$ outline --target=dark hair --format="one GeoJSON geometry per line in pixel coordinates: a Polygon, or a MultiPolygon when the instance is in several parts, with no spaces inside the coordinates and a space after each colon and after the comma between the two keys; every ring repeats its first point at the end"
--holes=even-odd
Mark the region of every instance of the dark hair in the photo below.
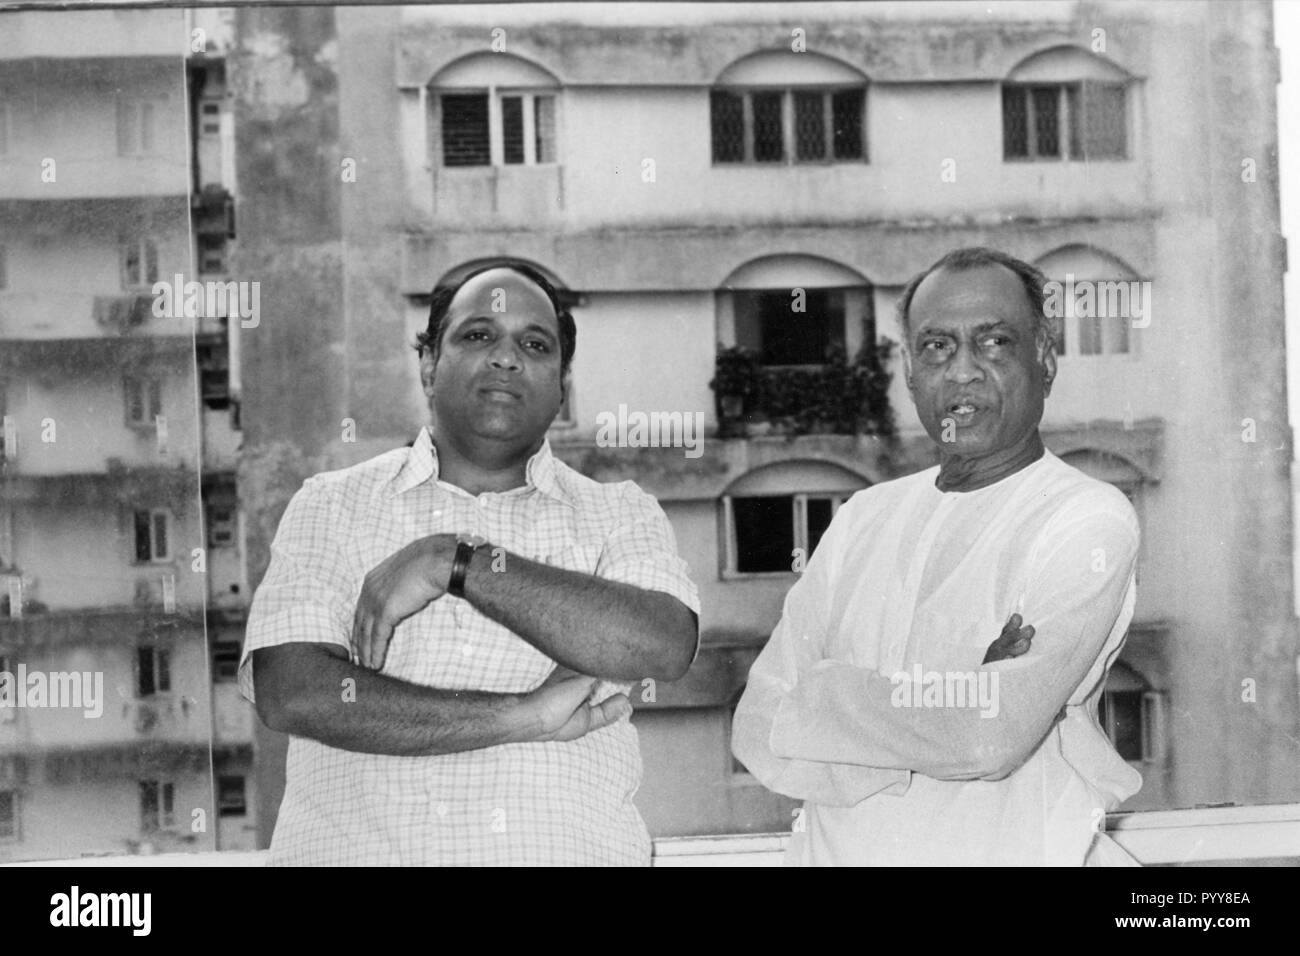
{"type": "Polygon", "coordinates": [[[453,285],[435,287],[432,292],[429,317],[426,329],[417,335],[414,347],[421,356],[425,349],[430,349],[436,363],[440,351],[449,307],[455,296],[466,283],[483,273],[497,269],[507,269],[531,281],[545,293],[553,308],[557,318],[561,356],[561,375],[567,373],[576,349],[576,326],[571,313],[563,305],[555,288],[538,270],[526,264],[517,262],[501,262],[480,267],[471,271],[453,285]]]}
{"type": "Polygon", "coordinates": [[[1056,321],[1047,315],[1044,308],[1046,275],[1033,265],[1003,252],[987,247],[964,247],[948,253],[911,279],[904,289],[897,306],[897,313],[906,348],[910,346],[909,310],[917,288],[926,277],[943,269],[962,271],[989,265],[1001,265],[1014,273],[1020,281],[1033,312],[1035,333],[1044,332],[1049,338],[1053,347],[1060,337],[1056,321]]]}

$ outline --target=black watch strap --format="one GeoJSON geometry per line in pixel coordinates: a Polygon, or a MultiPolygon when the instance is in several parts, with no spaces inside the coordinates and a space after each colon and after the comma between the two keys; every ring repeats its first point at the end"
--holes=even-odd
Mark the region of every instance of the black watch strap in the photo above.
{"type": "Polygon", "coordinates": [[[455,553],[447,592],[453,596],[460,598],[464,598],[464,591],[465,579],[473,556],[477,546],[473,542],[462,540],[457,543],[457,548],[455,553]]]}

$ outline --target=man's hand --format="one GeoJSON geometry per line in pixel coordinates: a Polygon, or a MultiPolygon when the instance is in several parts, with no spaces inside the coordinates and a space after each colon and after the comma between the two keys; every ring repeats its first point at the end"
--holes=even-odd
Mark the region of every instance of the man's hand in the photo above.
{"type": "Polygon", "coordinates": [[[357,602],[350,642],[361,666],[378,670],[382,668],[393,631],[398,624],[443,595],[450,575],[450,557],[455,551],[455,535],[441,534],[417,539],[391,555],[368,573],[357,602]]]}
{"type": "Polygon", "coordinates": [[[1006,659],[1016,658],[1028,652],[1034,635],[1034,628],[1030,625],[1021,627],[1022,619],[1020,614],[1016,613],[1011,615],[998,637],[989,645],[982,663],[987,664],[1006,659]]]}
{"type": "Polygon", "coordinates": [[[523,698],[519,705],[525,730],[520,740],[533,741],[570,741],[607,726],[630,714],[632,707],[626,695],[618,694],[594,705],[587,702],[597,678],[575,674],[560,665],[541,686],[523,698]]]}

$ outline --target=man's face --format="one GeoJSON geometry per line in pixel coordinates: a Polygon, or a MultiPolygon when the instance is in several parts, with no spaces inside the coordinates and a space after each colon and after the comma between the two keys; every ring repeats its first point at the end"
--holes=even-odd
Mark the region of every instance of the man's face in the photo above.
{"type": "Polygon", "coordinates": [[[421,358],[422,382],[439,425],[451,434],[529,443],[540,441],[562,404],[561,352],[557,317],[545,293],[525,277],[506,269],[493,269],[470,280],[458,291],[449,306],[436,366],[428,348],[421,358]]]}
{"type": "Polygon", "coordinates": [[[940,270],[926,277],[917,289],[910,307],[907,381],[925,431],[946,451],[964,457],[985,455],[1013,447],[1038,426],[1056,369],[1055,356],[1045,338],[1036,338],[1033,308],[1018,277],[1006,267],[991,264],[958,271],[940,270]]]}

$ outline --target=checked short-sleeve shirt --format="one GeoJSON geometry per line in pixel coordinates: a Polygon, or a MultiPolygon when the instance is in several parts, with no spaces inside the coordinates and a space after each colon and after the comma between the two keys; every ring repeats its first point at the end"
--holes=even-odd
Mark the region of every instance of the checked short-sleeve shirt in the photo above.
{"type": "MultiPolygon", "coordinates": [[[[252,651],[290,642],[323,642],[347,648],[355,604],[367,571],[416,538],[437,533],[475,533],[505,551],[537,561],[672,595],[698,614],[698,593],[676,548],[671,526],[657,502],[631,482],[598,484],[555,459],[547,442],[528,462],[523,487],[475,496],[439,480],[436,450],[426,427],[411,446],[308,479],[287,506],[271,548],[270,564],[252,602],[238,678],[244,696],[253,700],[252,651]]],[[[636,730],[626,718],[574,741],[508,744],[448,755],[405,757],[348,752],[297,735],[290,739],[284,796],[271,846],[271,864],[375,865],[648,864],[650,839],[633,801],[642,773],[636,730]]],[[[428,687],[520,693],[540,686],[556,662],[462,600],[446,594],[396,627],[382,673],[428,687]]],[[[632,685],[601,683],[600,697],[627,690],[632,685]]]]}

